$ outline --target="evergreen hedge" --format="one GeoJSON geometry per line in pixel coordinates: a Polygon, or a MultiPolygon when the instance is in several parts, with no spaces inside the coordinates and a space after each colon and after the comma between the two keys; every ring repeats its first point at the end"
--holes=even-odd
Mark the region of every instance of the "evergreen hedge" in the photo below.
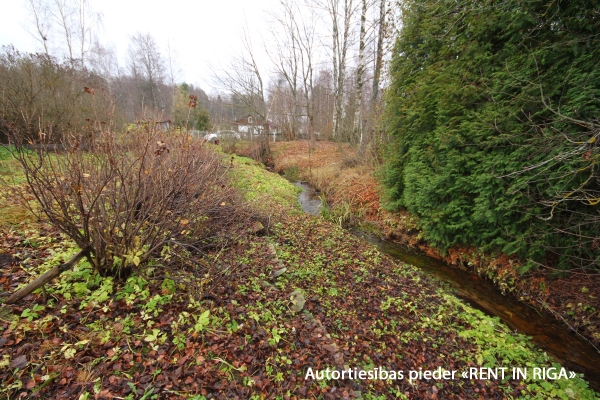
{"type": "Polygon", "coordinates": [[[561,269],[586,268],[599,269],[600,245],[600,180],[599,176],[600,88],[600,1],[578,1],[408,0],[403,3],[403,25],[395,46],[391,69],[392,82],[387,94],[387,124],[392,136],[392,144],[387,155],[385,175],[389,208],[404,208],[418,216],[426,238],[442,250],[458,243],[516,255],[527,261],[525,270],[540,263],[561,269]]]}

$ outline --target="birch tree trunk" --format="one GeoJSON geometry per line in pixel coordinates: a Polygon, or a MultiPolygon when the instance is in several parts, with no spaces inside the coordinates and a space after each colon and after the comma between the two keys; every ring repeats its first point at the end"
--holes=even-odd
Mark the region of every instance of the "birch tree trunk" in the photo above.
{"type": "Polygon", "coordinates": [[[341,43],[340,54],[338,60],[339,64],[338,71],[338,76],[336,110],[336,115],[337,121],[336,125],[338,129],[338,137],[341,133],[341,127],[342,120],[344,113],[344,99],[345,89],[344,85],[346,76],[346,70],[347,64],[346,62],[349,45],[350,25],[353,11],[352,6],[353,0],[344,0],[344,17],[343,34],[341,43]]]}
{"type": "Polygon", "coordinates": [[[382,67],[383,49],[383,44],[385,33],[385,17],[386,11],[385,0],[380,0],[380,7],[379,26],[377,38],[377,42],[375,62],[373,83],[372,90],[372,95],[370,108],[371,110],[371,114],[373,114],[378,97],[379,93],[379,85],[381,74],[382,67]]]}
{"type": "Polygon", "coordinates": [[[364,52],[365,47],[366,25],[367,0],[362,0],[362,6],[360,20],[359,50],[358,59],[357,74],[356,97],[356,106],[354,118],[354,129],[359,137],[359,143],[362,144],[363,142],[362,103],[363,77],[365,67],[364,52]]]}
{"type": "Polygon", "coordinates": [[[332,112],[333,136],[338,137],[338,103],[339,99],[338,92],[339,90],[338,85],[339,77],[338,62],[339,42],[340,40],[339,35],[338,14],[339,0],[330,0],[329,4],[331,9],[329,9],[332,21],[332,31],[333,73],[333,94],[334,106],[332,112]]]}

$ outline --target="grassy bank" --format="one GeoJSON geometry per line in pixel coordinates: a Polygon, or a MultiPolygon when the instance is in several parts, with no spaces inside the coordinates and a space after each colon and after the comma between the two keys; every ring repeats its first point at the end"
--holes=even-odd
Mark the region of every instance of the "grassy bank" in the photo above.
{"type": "MultiPolygon", "coordinates": [[[[469,368],[499,368],[553,366],[552,361],[522,336],[513,333],[496,319],[490,318],[457,300],[413,267],[396,262],[334,224],[299,213],[296,187],[250,160],[236,157],[224,161],[236,184],[269,225],[266,233],[241,235],[225,248],[206,253],[206,261],[225,269],[227,277],[217,282],[190,280],[186,271],[164,273],[159,264],[150,264],[123,283],[98,277],[85,261],[17,306],[0,305],[0,398],[32,397],[47,398],[207,399],[403,398],[420,399],[536,398],[591,399],[597,398],[582,378],[542,380],[528,376],[528,380],[498,379],[461,378],[460,374],[469,368]],[[310,367],[314,370],[341,369],[404,371],[434,370],[439,369],[460,371],[454,379],[359,379],[329,380],[305,379],[310,367]]],[[[27,223],[1,227],[2,290],[11,290],[69,257],[77,249],[50,226],[31,218],[27,223]]],[[[5,198],[2,212],[11,207],[12,197],[5,198]]]]}

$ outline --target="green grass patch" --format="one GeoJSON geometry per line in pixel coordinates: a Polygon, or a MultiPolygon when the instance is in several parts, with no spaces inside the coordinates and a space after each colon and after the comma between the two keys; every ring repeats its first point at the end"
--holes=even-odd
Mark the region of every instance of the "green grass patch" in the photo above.
{"type": "Polygon", "coordinates": [[[7,160],[12,158],[11,151],[13,147],[14,146],[7,145],[9,146],[1,145],[0,146],[0,161],[2,161],[7,160]]]}
{"type": "Polygon", "coordinates": [[[11,151],[13,151],[13,146],[0,145],[0,177],[4,182],[6,184],[17,184],[25,182],[25,177],[22,169],[20,165],[17,160],[12,157],[11,151]]]}
{"type": "Polygon", "coordinates": [[[13,158],[11,153],[12,149],[11,146],[0,145],[0,227],[12,227],[24,222],[29,222],[33,220],[33,216],[21,200],[17,192],[20,185],[24,185],[26,181],[25,175],[21,166],[17,160],[13,158]]]}
{"type": "Polygon", "coordinates": [[[298,201],[298,195],[302,190],[278,175],[267,171],[265,167],[255,161],[248,158],[232,155],[230,164],[232,167],[230,171],[234,186],[242,192],[247,200],[254,204],[259,210],[266,211],[272,210],[276,208],[289,212],[301,212],[301,208],[298,201]]]}

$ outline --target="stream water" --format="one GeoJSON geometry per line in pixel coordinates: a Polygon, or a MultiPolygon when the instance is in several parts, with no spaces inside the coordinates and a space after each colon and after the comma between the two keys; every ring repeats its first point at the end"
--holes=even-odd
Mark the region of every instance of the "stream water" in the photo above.
{"type": "Polygon", "coordinates": [[[309,214],[314,215],[318,215],[320,212],[322,204],[321,199],[318,197],[319,193],[315,189],[304,182],[295,182],[294,185],[302,189],[302,192],[299,194],[298,199],[302,207],[303,211],[309,214]]]}
{"type": "MultiPolygon", "coordinates": [[[[584,374],[585,378],[596,391],[600,391],[600,353],[589,343],[574,332],[568,330],[566,326],[549,314],[542,313],[512,297],[504,296],[493,283],[481,278],[469,270],[450,266],[439,260],[427,256],[398,243],[383,240],[373,235],[360,231],[352,231],[353,234],[375,245],[383,252],[403,262],[413,265],[447,285],[459,298],[488,315],[497,317],[513,330],[532,338],[535,344],[567,369],[584,374]]],[[[319,214],[321,203],[314,189],[305,183],[299,182],[294,184],[304,190],[299,196],[299,201],[304,211],[313,215],[319,214]]]]}

